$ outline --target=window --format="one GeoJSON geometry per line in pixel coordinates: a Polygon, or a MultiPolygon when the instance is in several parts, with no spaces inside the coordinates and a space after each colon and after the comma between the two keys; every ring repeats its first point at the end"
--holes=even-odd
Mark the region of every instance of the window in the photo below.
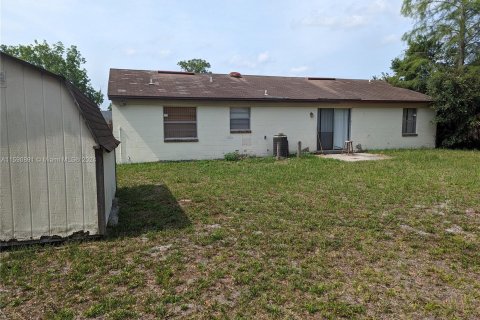
{"type": "Polygon", "coordinates": [[[413,108],[407,108],[403,109],[403,116],[402,131],[402,135],[407,136],[413,136],[417,135],[416,132],[416,123],[417,109],[413,108]]]}
{"type": "Polygon", "coordinates": [[[198,141],[197,136],[196,107],[164,107],[164,142],[189,142],[198,141]]]}
{"type": "Polygon", "coordinates": [[[247,133],[251,132],[250,127],[250,108],[246,107],[248,108],[230,108],[230,129],[231,133],[247,133]]]}

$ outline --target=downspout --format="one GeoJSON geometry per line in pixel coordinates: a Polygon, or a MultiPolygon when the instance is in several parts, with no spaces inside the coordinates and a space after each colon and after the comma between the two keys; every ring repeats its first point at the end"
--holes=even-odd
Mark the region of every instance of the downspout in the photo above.
{"type": "Polygon", "coordinates": [[[125,141],[123,141],[122,136],[122,129],[123,128],[119,127],[118,135],[119,139],[121,142],[119,153],[120,153],[120,159],[123,164],[124,162],[124,157],[123,146],[125,143],[125,141]]]}

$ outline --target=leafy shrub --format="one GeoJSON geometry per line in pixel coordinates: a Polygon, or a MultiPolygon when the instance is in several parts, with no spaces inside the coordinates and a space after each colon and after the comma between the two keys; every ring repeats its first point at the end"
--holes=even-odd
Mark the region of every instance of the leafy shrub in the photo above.
{"type": "Polygon", "coordinates": [[[224,160],[229,161],[237,161],[241,159],[242,158],[240,154],[236,151],[234,152],[226,153],[224,156],[224,160]]]}

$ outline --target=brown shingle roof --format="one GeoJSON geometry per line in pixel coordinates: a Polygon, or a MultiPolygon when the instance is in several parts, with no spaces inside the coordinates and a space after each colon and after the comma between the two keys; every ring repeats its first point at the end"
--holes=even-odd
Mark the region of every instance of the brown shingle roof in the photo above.
{"type": "Polygon", "coordinates": [[[163,72],[143,70],[110,69],[108,95],[110,99],[123,98],[145,98],[195,100],[222,100],[289,101],[360,101],[383,102],[430,102],[431,98],[423,94],[402,88],[394,87],[383,81],[356,80],[324,78],[283,77],[271,76],[244,75],[240,78],[232,77],[226,74],[193,74],[174,72],[163,72]]]}
{"type": "Polygon", "coordinates": [[[51,72],[45,69],[12,56],[0,51],[0,55],[2,58],[6,57],[11,59],[28,67],[34,68],[42,73],[47,74],[62,81],[66,86],[79,109],[80,114],[84,117],[86,124],[97,144],[109,152],[116,148],[120,142],[115,139],[98,106],[86,96],[77,88],[62,76],[51,72]]]}
{"type": "Polygon", "coordinates": [[[120,142],[114,138],[111,130],[97,105],[88,98],[77,88],[69,82],[65,80],[65,84],[71,93],[79,108],[81,113],[85,119],[87,125],[92,133],[93,136],[97,143],[109,152],[113,150],[118,146],[120,142]]]}

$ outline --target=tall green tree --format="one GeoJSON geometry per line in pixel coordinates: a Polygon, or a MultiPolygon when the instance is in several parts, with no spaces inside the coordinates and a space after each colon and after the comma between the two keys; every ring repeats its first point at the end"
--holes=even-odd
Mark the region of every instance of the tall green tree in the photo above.
{"type": "Polygon", "coordinates": [[[416,22],[412,31],[404,35],[404,40],[413,39],[420,35],[426,36],[431,40],[441,42],[445,61],[452,60],[459,69],[477,58],[480,47],[480,0],[404,0],[401,11],[404,16],[413,18],[416,22]]]}
{"type": "Polygon", "coordinates": [[[430,95],[434,100],[433,106],[436,111],[437,135],[437,145],[447,147],[459,147],[480,148],[480,0],[404,0],[401,13],[415,20],[414,28],[403,36],[408,46],[402,57],[394,59],[391,66],[393,73],[384,75],[385,80],[394,85],[416,90],[430,95]]]}
{"type": "Polygon", "coordinates": [[[439,70],[432,74],[428,82],[428,92],[435,100],[434,105],[437,112],[436,120],[439,125],[437,132],[437,140],[440,145],[447,147],[457,147],[480,148],[480,76],[479,69],[475,67],[470,67],[460,70],[456,68],[440,67],[439,70]]]}
{"type": "Polygon", "coordinates": [[[180,61],[176,64],[181,67],[182,70],[186,72],[203,73],[208,73],[211,66],[210,63],[203,59],[193,59],[189,60],[186,60],[180,61]]]}
{"type": "Polygon", "coordinates": [[[62,42],[58,42],[50,45],[44,40],[42,43],[35,40],[33,44],[27,45],[18,45],[14,46],[0,45],[0,50],[6,53],[55,73],[63,76],[78,88],[87,96],[99,106],[104,100],[104,96],[101,90],[96,91],[91,84],[90,78],[88,77],[86,69],[82,67],[86,62],[85,58],[80,53],[76,46],[71,46],[66,48],[62,42]]]}
{"type": "Polygon", "coordinates": [[[386,74],[387,81],[396,86],[407,88],[423,93],[427,93],[428,81],[430,77],[435,71],[437,62],[440,54],[441,44],[433,39],[429,39],[425,36],[417,36],[416,38],[408,39],[407,42],[408,46],[402,58],[398,57],[392,60],[391,67],[393,75],[386,74]]]}

